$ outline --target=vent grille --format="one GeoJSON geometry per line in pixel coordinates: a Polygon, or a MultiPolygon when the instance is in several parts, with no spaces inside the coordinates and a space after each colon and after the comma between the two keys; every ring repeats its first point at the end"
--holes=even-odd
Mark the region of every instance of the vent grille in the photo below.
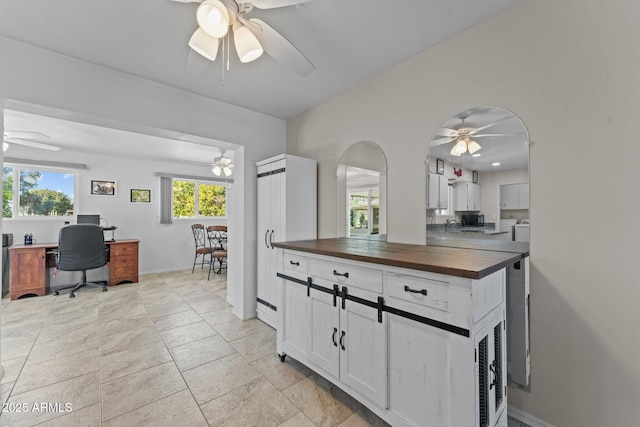
{"type": "Polygon", "coordinates": [[[478,389],[479,405],[478,403],[479,411],[479,427],[489,427],[489,405],[488,362],[487,364],[488,356],[487,352],[488,348],[488,337],[485,336],[479,343],[478,350],[478,389]]]}
{"type": "Polygon", "coordinates": [[[503,367],[502,352],[502,321],[494,327],[494,347],[495,391],[495,405],[497,409],[503,401],[503,380],[502,376],[503,372],[502,365],[503,367]]]}

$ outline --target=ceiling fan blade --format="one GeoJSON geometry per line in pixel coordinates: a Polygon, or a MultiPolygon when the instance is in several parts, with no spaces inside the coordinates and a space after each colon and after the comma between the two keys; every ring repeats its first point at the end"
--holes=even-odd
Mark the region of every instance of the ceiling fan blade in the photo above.
{"type": "Polygon", "coordinates": [[[453,129],[449,128],[443,128],[445,127],[441,128],[436,132],[436,135],[446,136],[448,137],[457,136],[458,134],[458,130],[453,129]]]}
{"type": "Polygon", "coordinates": [[[431,147],[448,143],[453,141],[458,137],[454,136],[452,137],[444,137],[435,139],[431,141],[431,147]]]}
{"type": "Polygon", "coordinates": [[[246,26],[256,37],[262,46],[265,52],[281,63],[302,76],[306,76],[315,70],[315,66],[294,46],[274,29],[261,20],[256,18],[250,18],[246,26]]]}
{"type": "Polygon", "coordinates": [[[7,131],[3,133],[5,137],[10,139],[15,138],[49,138],[49,136],[45,134],[40,132],[28,131],[7,131]]]}
{"type": "Polygon", "coordinates": [[[483,126],[476,128],[468,134],[473,135],[474,135],[479,132],[496,124],[503,121],[514,117],[515,116],[511,115],[499,119],[493,122],[483,126]]]}
{"type": "MultiPolygon", "coordinates": [[[[295,5],[305,3],[312,0],[249,0],[247,1],[257,8],[262,9],[267,9],[283,7],[295,5]]],[[[238,3],[243,3],[246,1],[238,0],[238,3]]]]}
{"type": "Polygon", "coordinates": [[[60,150],[60,147],[55,146],[34,141],[16,138],[4,140],[11,144],[21,145],[34,148],[47,150],[52,151],[56,151],[60,150]]]}
{"type": "Polygon", "coordinates": [[[474,133],[473,138],[486,137],[492,137],[511,136],[524,136],[527,134],[520,133],[517,133],[513,134],[475,134],[474,133]]]}

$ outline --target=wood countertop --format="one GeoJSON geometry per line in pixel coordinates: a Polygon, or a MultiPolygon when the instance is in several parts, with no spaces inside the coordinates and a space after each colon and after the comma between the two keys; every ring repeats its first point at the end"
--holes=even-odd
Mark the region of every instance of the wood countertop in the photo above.
{"type": "Polygon", "coordinates": [[[523,257],[529,256],[529,242],[498,240],[470,239],[466,239],[458,237],[438,236],[428,236],[426,245],[467,249],[493,251],[515,253],[519,254],[523,257]]]}
{"type": "Polygon", "coordinates": [[[324,239],[273,243],[274,247],[359,261],[424,271],[473,279],[479,279],[512,264],[519,261],[522,257],[520,253],[468,249],[448,247],[391,243],[380,241],[349,238],[324,239]]]}

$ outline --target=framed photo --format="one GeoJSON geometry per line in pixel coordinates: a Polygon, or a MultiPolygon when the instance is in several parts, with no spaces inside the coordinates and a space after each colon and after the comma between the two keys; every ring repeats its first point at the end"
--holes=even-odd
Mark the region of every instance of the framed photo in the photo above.
{"type": "Polygon", "coordinates": [[[474,183],[478,183],[478,171],[474,171],[476,170],[472,171],[472,182],[474,183]]]}
{"type": "Polygon", "coordinates": [[[436,170],[437,174],[444,174],[444,160],[440,159],[437,159],[437,166],[436,170]]]}
{"type": "Polygon", "coordinates": [[[130,189],[130,203],[151,203],[151,189],[130,189]]]}
{"type": "Polygon", "coordinates": [[[108,196],[116,196],[116,181],[108,180],[91,180],[91,195],[108,196]]]}

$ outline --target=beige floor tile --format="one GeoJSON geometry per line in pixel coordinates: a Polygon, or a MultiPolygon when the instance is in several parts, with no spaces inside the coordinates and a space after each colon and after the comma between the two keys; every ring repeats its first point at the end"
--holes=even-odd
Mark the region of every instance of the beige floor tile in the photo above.
{"type": "Polygon", "coordinates": [[[191,310],[178,313],[155,318],[153,320],[157,330],[162,331],[178,327],[197,322],[201,321],[202,319],[195,311],[191,310]]]}
{"type": "Polygon", "coordinates": [[[155,308],[170,304],[185,302],[170,288],[162,289],[155,288],[153,291],[147,292],[141,290],[137,291],[141,298],[142,303],[149,308],[155,308]]]}
{"type": "Polygon", "coordinates": [[[232,312],[232,307],[227,307],[225,308],[203,313],[200,315],[207,323],[215,328],[216,326],[221,324],[230,322],[238,319],[232,312]]]}
{"type": "Polygon", "coordinates": [[[23,357],[27,357],[37,338],[31,338],[27,337],[25,338],[17,338],[1,339],[2,345],[0,349],[0,359],[4,364],[4,361],[18,358],[23,357]]]}
{"type": "Polygon", "coordinates": [[[124,414],[104,423],[103,427],[157,426],[207,427],[208,425],[197,404],[188,390],[184,390],[124,414]]]}
{"type": "Polygon", "coordinates": [[[218,334],[207,338],[170,349],[171,354],[181,372],[185,371],[229,355],[235,353],[235,349],[222,338],[218,334]]]}
{"type": "Polygon", "coordinates": [[[143,346],[136,347],[118,352],[114,352],[102,357],[100,363],[103,383],[118,378],[155,366],[168,362],[172,360],[171,356],[165,346],[161,341],[155,341],[143,346]]]}
{"type": "Polygon", "coordinates": [[[37,337],[41,329],[41,325],[35,325],[35,324],[30,327],[18,326],[6,326],[2,328],[0,336],[3,341],[6,340],[16,339],[17,340],[24,338],[33,338],[37,337]]]}
{"type": "Polygon", "coordinates": [[[230,305],[223,299],[216,295],[216,299],[207,300],[190,304],[191,308],[200,314],[212,311],[230,307],[230,305]]]}
{"type": "Polygon", "coordinates": [[[167,330],[160,333],[167,347],[172,348],[209,337],[217,334],[205,321],[198,322],[172,329],[167,330]]]}
{"type": "Polygon", "coordinates": [[[185,302],[181,300],[177,300],[165,304],[154,306],[149,306],[145,304],[148,313],[150,317],[155,318],[166,316],[166,315],[178,313],[191,310],[191,306],[185,302]]]}
{"type": "Polygon", "coordinates": [[[277,389],[281,391],[303,380],[313,373],[313,371],[290,357],[287,357],[285,363],[281,362],[279,357],[275,354],[266,356],[252,363],[252,365],[274,385],[277,389]]]}
{"type": "Polygon", "coordinates": [[[27,405],[28,411],[24,413],[11,412],[3,414],[1,420],[2,425],[12,426],[33,425],[55,418],[65,413],[66,404],[70,405],[73,412],[100,402],[100,372],[95,372],[63,381],[20,394],[12,393],[9,403],[13,402],[27,405]],[[34,411],[34,404],[38,408],[41,403],[59,404],[57,408],[50,408],[46,410],[34,411]]]}
{"type": "Polygon", "coordinates": [[[30,328],[30,325],[42,325],[47,317],[49,316],[49,308],[38,311],[31,312],[22,310],[7,313],[5,312],[6,308],[3,306],[2,310],[1,323],[2,328],[9,327],[13,327],[30,328]]]}
{"type": "Polygon", "coordinates": [[[190,370],[183,373],[184,378],[198,403],[201,404],[220,396],[260,377],[260,373],[252,367],[239,354],[234,354],[190,370]]]}
{"type": "Polygon", "coordinates": [[[148,314],[145,306],[141,302],[137,301],[132,303],[101,305],[99,308],[99,318],[101,322],[119,318],[123,316],[135,316],[148,314]]]}
{"type": "Polygon", "coordinates": [[[46,321],[47,327],[63,324],[85,322],[96,322],[98,319],[98,305],[97,302],[93,306],[78,308],[50,314],[46,321]]]}
{"type": "Polygon", "coordinates": [[[11,383],[15,382],[23,367],[26,361],[26,357],[20,357],[13,359],[7,360],[2,362],[2,366],[4,369],[4,374],[0,380],[0,384],[11,383]]]}
{"type": "Polygon", "coordinates": [[[84,426],[89,427],[101,425],[101,404],[97,403],[88,407],[77,410],[75,409],[67,414],[58,417],[38,425],[38,427],[55,427],[84,426]]]}
{"type": "Polygon", "coordinates": [[[349,418],[339,425],[339,427],[390,427],[390,425],[367,409],[363,408],[349,417],[349,418]]]}
{"type": "Polygon", "coordinates": [[[14,388],[13,394],[19,394],[58,382],[85,375],[89,373],[98,371],[100,368],[100,363],[99,350],[91,350],[75,354],[71,357],[64,357],[48,360],[43,362],[25,365],[18,379],[14,388]]]}
{"type": "Polygon", "coordinates": [[[305,416],[303,412],[298,412],[298,413],[283,423],[278,426],[280,427],[315,427],[315,424],[305,416]]]}
{"type": "Polygon", "coordinates": [[[273,387],[266,379],[261,377],[213,400],[200,406],[211,426],[257,426],[264,427],[277,426],[294,415],[299,411],[291,402],[273,387]]]}
{"type": "Polygon", "coordinates": [[[154,342],[161,341],[161,338],[154,326],[150,326],[113,334],[101,337],[100,341],[101,353],[104,356],[114,352],[118,352],[137,347],[147,345],[154,342]]]}
{"type": "Polygon", "coordinates": [[[300,409],[313,422],[318,426],[336,426],[343,422],[361,408],[361,405],[341,390],[334,386],[330,385],[315,374],[281,392],[300,409]],[[318,382],[322,383],[325,382],[321,387],[318,382]]]}
{"type": "Polygon", "coordinates": [[[274,329],[256,318],[243,321],[237,318],[229,322],[217,325],[214,327],[218,333],[228,341],[233,341],[246,336],[259,332],[271,330],[274,329]]]}
{"type": "Polygon", "coordinates": [[[103,421],[107,421],[118,416],[185,389],[186,385],[174,363],[169,362],[102,384],[103,402],[103,421]]]}
{"type": "Polygon", "coordinates": [[[15,383],[2,383],[4,384],[0,384],[0,404],[4,404],[8,399],[11,391],[15,383]]]}
{"type": "Polygon", "coordinates": [[[41,343],[52,341],[65,337],[73,336],[91,332],[97,335],[98,333],[99,322],[87,322],[81,321],[79,322],[72,322],[51,326],[45,326],[38,337],[38,342],[41,343]]]}
{"type": "Polygon", "coordinates": [[[85,351],[94,350],[98,350],[100,345],[97,335],[94,331],[90,331],[68,336],[64,336],[55,340],[42,343],[37,340],[28,357],[27,364],[38,363],[48,360],[61,357],[72,357],[73,354],[85,351]]]}
{"type": "Polygon", "coordinates": [[[145,314],[146,315],[127,316],[106,321],[100,323],[99,327],[101,336],[105,336],[113,334],[142,328],[153,325],[153,324],[149,316],[145,314]]]}
{"type": "Polygon", "coordinates": [[[247,361],[252,362],[268,355],[276,355],[276,330],[268,330],[241,338],[230,343],[247,361]]]}

